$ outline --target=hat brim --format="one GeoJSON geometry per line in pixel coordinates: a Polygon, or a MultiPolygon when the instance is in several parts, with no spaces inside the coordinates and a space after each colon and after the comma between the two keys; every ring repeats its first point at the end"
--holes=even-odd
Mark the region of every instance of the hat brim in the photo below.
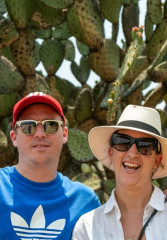
{"type": "Polygon", "coordinates": [[[106,167],[114,171],[113,165],[109,157],[109,155],[108,151],[110,146],[109,143],[111,137],[114,132],[118,130],[125,129],[143,132],[158,139],[161,145],[162,155],[163,159],[162,160],[162,168],[160,165],[157,170],[154,174],[152,178],[155,179],[161,178],[167,176],[167,139],[145,130],[130,127],[122,126],[100,126],[94,128],[90,130],[88,138],[90,147],[92,151],[92,152],[98,160],[102,162],[106,167]]]}

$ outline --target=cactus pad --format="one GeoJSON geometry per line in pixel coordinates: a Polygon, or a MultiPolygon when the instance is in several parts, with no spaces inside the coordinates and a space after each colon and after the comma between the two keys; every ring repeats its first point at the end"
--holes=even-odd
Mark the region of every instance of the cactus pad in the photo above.
{"type": "Polygon", "coordinates": [[[31,18],[32,14],[34,10],[34,0],[5,0],[6,2],[7,9],[9,14],[11,18],[14,22],[18,29],[19,28],[26,28],[31,18]]]}
{"type": "Polygon", "coordinates": [[[104,41],[104,45],[98,50],[100,51],[90,53],[89,56],[89,62],[92,70],[96,73],[106,82],[111,82],[115,80],[118,74],[119,70],[120,61],[120,57],[119,48],[115,42],[109,39],[105,39],[104,41]]]}
{"type": "Polygon", "coordinates": [[[93,159],[93,155],[89,147],[88,140],[88,134],[82,131],[75,129],[69,129],[69,136],[67,144],[71,155],[73,158],[81,162],[87,162],[93,159]]]}
{"type": "Polygon", "coordinates": [[[99,0],[100,4],[100,6],[102,13],[104,17],[105,18],[109,21],[113,23],[117,23],[119,19],[119,15],[121,7],[123,3],[123,0],[116,0],[118,1],[112,0],[99,0]]]}
{"type": "Polygon", "coordinates": [[[86,83],[86,82],[88,79],[90,72],[90,67],[88,62],[88,58],[83,56],[82,58],[81,56],[80,63],[79,67],[74,61],[73,61],[71,65],[71,70],[74,75],[78,81],[82,84],[86,83]]]}
{"type": "Polygon", "coordinates": [[[67,23],[69,28],[71,32],[77,39],[79,41],[87,45],[92,49],[96,49],[100,47],[104,36],[103,22],[100,13],[96,0],[85,0],[79,1],[81,0],[76,0],[73,5],[69,10],[68,14],[67,15],[67,23]]]}
{"type": "Polygon", "coordinates": [[[92,98],[91,91],[87,88],[83,88],[85,89],[82,89],[76,101],[75,106],[75,117],[76,121],[80,123],[81,122],[85,121],[87,119],[91,118],[92,110],[93,106],[92,105],[92,98]]]}
{"type": "Polygon", "coordinates": [[[57,9],[61,9],[69,7],[74,1],[75,0],[53,0],[55,1],[51,0],[40,0],[40,1],[53,8],[57,9]]]}
{"type": "Polygon", "coordinates": [[[0,56],[0,76],[3,76],[3,78],[1,78],[0,85],[0,93],[3,94],[12,93],[16,91],[20,91],[24,86],[24,79],[20,73],[16,68],[9,60],[2,56],[0,56]]]}
{"type": "Polygon", "coordinates": [[[47,71],[48,75],[54,75],[55,73],[58,69],[62,63],[62,62],[64,58],[64,48],[60,41],[53,39],[48,39],[43,42],[40,48],[40,58],[44,66],[46,71],[47,71]]]}

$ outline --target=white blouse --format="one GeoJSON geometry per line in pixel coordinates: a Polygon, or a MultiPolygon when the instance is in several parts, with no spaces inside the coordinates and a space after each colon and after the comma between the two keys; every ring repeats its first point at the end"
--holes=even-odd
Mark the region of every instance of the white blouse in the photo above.
{"type": "MultiPolygon", "coordinates": [[[[115,198],[114,189],[108,201],[103,205],[81,216],[75,226],[72,237],[72,240],[124,240],[124,235],[122,227],[120,220],[121,218],[121,214],[117,202],[115,198]]],[[[149,223],[145,231],[145,235],[147,240],[167,240],[167,203],[164,203],[165,197],[164,193],[157,187],[155,187],[150,200],[145,209],[143,219],[143,225],[147,221],[154,209],[157,209],[158,211],[149,223]]]]}

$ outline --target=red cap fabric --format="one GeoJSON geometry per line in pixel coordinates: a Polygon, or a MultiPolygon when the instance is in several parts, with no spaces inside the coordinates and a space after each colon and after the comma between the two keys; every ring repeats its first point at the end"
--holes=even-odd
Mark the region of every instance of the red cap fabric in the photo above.
{"type": "Polygon", "coordinates": [[[13,116],[12,129],[13,129],[17,120],[19,116],[19,115],[24,108],[31,104],[40,103],[44,103],[49,105],[52,106],[63,119],[64,123],[65,121],[65,119],[62,108],[60,104],[57,100],[50,96],[42,92],[34,92],[29,94],[23,98],[14,105],[13,112],[13,116]]]}

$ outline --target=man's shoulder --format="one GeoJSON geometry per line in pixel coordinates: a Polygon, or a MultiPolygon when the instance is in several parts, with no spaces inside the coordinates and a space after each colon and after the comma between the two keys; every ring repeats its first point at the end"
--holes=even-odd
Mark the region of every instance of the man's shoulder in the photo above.
{"type": "Polygon", "coordinates": [[[7,167],[0,168],[0,177],[4,176],[2,177],[6,176],[9,176],[12,172],[13,174],[14,168],[14,166],[5,166],[7,167]]]}
{"type": "Polygon", "coordinates": [[[74,196],[76,197],[75,199],[81,200],[85,199],[87,202],[91,202],[96,205],[96,207],[100,205],[100,203],[98,199],[98,197],[94,191],[89,187],[80,182],[70,180],[68,177],[64,176],[63,175],[59,173],[59,175],[61,179],[63,188],[67,196],[74,197],[74,196]]]}

